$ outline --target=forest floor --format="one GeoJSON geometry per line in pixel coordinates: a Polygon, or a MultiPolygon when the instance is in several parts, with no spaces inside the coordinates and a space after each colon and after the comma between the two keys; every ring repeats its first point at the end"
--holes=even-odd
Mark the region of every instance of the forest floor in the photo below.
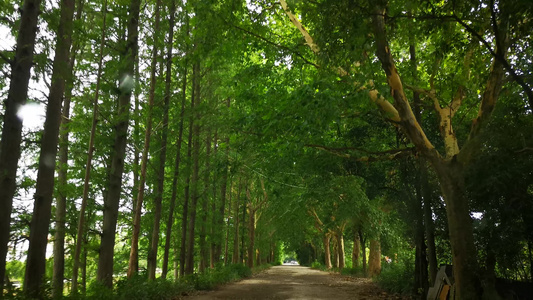
{"type": "Polygon", "coordinates": [[[186,300],[223,299],[349,299],[366,300],[389,299],[407,299],[401,297],[389,294],[381,290],[371,279],[346,276],[334,273],[330,273],[312,269],[307,267],[297,266],[285,266],[275,266],[255,275],[248,279],[222,286],[213,291],[203,292],[198,292],[193,295],[185,297],[186,300]]]}

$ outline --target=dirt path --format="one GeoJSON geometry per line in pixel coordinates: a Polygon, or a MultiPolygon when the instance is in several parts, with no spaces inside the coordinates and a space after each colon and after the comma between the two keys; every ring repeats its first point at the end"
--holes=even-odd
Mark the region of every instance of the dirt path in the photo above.
{"type": "Polygon", "coordinates": [[[214,291],[202,292],[194,296],[186,297],[187,300],[222,299],[354,299],[363,300],[386,299],[401,299],[398,297],[392,296],[380,291],[379,289],[370,279],[349,277],[311,269],[306,267],[296,266],[277,266],[269,269],[248,279],[239,282],[226,285],[214,291]]]}

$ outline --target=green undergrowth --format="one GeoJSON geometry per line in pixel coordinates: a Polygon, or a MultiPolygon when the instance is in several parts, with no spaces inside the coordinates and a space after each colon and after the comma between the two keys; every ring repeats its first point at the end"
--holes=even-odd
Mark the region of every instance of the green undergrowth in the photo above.
{"type": "Polygon", "coordinates": [[[399,262],[387,263],[383,264],[381,274],[374,278],[374,281],[384,290],[388,292],[397,294],[406,295],[412,294],[414,290],[414,265],[407,260],[400,260],[399,262]]]}
{"type": "MultiPolygon", "coordinates": [[[[77,300],[109,300],[113,299],[124,300],[137,299],[170,300],[195,291],[212,289],[220,285],[249,277],[254,273],[258,273],[267,269],[272,265],[263,265],[255,267],[253,269],[241,264],[232,264],[234,265],[222,266],[212,269],[208,269],[203,273],[197,273],[179,278],[177,281],[159,278],[148,282],[146,275],[141,274],[130,279],[124,278],[117,281],[113,290],[107,288],[96,282],[89,286],[86,295],[76,295],[63,297],[62,299],[77,300]]],[[[22,296],[22,290],[14,290],[3,298],[20,300],[28,298],[22,296]]],[[[45,294],[49,296],[41,299],[51,299],[50,295],[51,293],[50,289],[45,289],[45,294]]]]}

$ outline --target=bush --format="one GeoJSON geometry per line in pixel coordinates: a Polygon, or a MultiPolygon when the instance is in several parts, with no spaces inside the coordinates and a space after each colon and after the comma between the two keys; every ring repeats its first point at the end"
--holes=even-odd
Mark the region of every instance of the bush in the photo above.
{"type": "Polygon", "coordinates": [[[388,263],[383,265],[382,268],[381,274],[376,277],[375,280],[381,288],[389,292],[393,293],[404,294],[409,294],[413,292],[414,286],[414,273],[413,264],[406,259],[405,259],[397,263],[388,263]]]}
{"type": "Polygon", "coordinates": [[[364,275],[363,272],[362,268],[343,268],[340,273],[343,275],[354,276],[358,276],[360,277],[364,275]]]}
{"type": "Polygon", "coordinates": [[[315,261],[311,263],[311,267],[312,269],[316,269],[321,270],[325,268],[326,267],[319,262],[315,260],[315,261]]]}

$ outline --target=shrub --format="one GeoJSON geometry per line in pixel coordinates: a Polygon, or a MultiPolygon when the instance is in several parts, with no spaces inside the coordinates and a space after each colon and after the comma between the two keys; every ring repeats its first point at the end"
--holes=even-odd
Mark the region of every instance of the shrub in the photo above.
{"type": "Polygon", "coordinates": [[[376,277],[375,280],[381,288],[391,293],[408,294],[412,293],[414,286],[414,273],[413,264],[406,259],[399,262],[395,263],[384,264],[382,268],[381,274],[376,277]]]}

